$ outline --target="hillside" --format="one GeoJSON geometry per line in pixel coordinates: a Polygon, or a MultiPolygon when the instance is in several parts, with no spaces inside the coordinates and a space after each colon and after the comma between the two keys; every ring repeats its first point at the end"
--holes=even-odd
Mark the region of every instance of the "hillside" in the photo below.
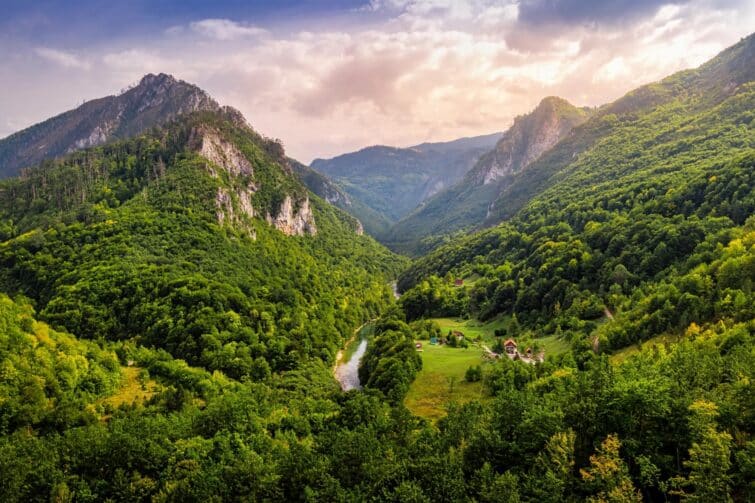
{"type": "Polygon", "coordinates": [[[136,338],[144,344],[167,349],[176,357],[241,378],[262,366],[280,370],[295,364],[292,354],[332,358],[344,337],[358,324],[374,315],[390,296],[386,284],[401,262],[370,238],[358,235],[359,223],[312,194],[295,178],[280,145],[257,134],[230,113],[196,113],[135,139],[83,151],[27,171],[24,177],[0,183],[0,213],[2,229],[0,288],[7,293],[22,293],[34,300],[43,318],[82,337],[119,340],[136,338]]]}
{"type": "Polygon", "coordinates": [[[456,231],[480,226],[489,215],[493,202],[512,182],[513,177],[526,169],[544,153],[570,134],[573,128],[584,122],[589,116],[589,110],[577,108],[561,98],[547,97],[530,113],[516,118],[513,125],[504,134],[492,150],[483,155],[458,183],[436,194],[423,203],[414,211],[396,224],[384,240],[394,248],[415,254],[428,246],[421,243],[425,238],[450,234],[456,231]]]}
{"type": "Polygon", "coordinates": [[[143,77],[139,83],[121,94],[88,101],[77,108],[66,112],[0,140],[0,179],[17,175],[22,168],[33,166],[45,159],[52,158],[85,148],[100,145],[113,140],[132,137],[154,126],[163,124],[180,115],[196,111],[215,111],[221,108],[209,95],[197,87],[164,74],[155,75],[150,74],[143,77]]]}
{"type": "MultiPolygon", "coordinates": [[[[741,86],[755,80],[755,70],[752,65],[755,55],[755,38],[751,35],[739,43],[725,50],[715,58],[696,69],[679,72],[659,82],[640,87],[613,103],[601,107],[592,119],[580,127],[575,132],[532,165],[530,169],[516,177],[494,202],[486,221],[487,225],[497,223],[514,215],[535,195],[560,181],[564,174],[579,164],[574,162],[582,153],[599,146],[602,140],[616,133],[619,127],[629,133],[638,121],[638,116],[659,109],[654,118],[661,126],[663,107],[680,107],[679,114],[690,114],[713,107],[743,90],[741,86]]],[[[673,141],[657,133],[650,132],[654,137],[644,142],[649,145],[673,141]]],[[[687,129],[665,128],[666,134],[681,138],[688,135],[687,129]]],[[[625,152],[625,165],[635,156],[641,153],[641,149],[625,152]]],[[[644,122],[646,130],[655,125],[644,122]]],[[[666,117],[674,113],[666,109],[666,117]]],[[[711,117],[707,127],[717,118],[711,117]]],[[[608,170],[605,174],[610,175],[615,171],[608,170]]],[[[632,141],[636,148],[640,143],[632,141]]]]}
{"type": "MultiPolygon", "coordinates": [[[[481,276],[462,298],[445,304],[485,319],[504,313],[513,314],[542,335],[557,333],[581,347],[588,347],[590,338],[597,336],[603,348],[615,349],[665,333],[682,331],[692,322],[703,325],[732,315],[723,305],[736,298],[739,306],[754,305],[748,285],[755,277],[751,267],[753,250],[748,243],[755,209],[755,125],[752,112],[755,107],[755,83],[740,80],[754,76],[738,71],[755,63],[752,36],[705,65],[640,89],[606,108],[520,174],[496,205],[497,210],[515,212],[509,221],[489,230],[458,239],[415,262],[400,278],[401,289],[425,285],[401,299],[417,314],[446,315],[443,301],[431,301],[433,288],[443,290],[442,282],[423,284],[429,276],[481,276]],[[513,191],[526,186],[529,193],[539,188],[529,199],[504,199],[513,191]],[[650,89],[658,89],[664,100],[634,100],[650,89]],[[605,308],[614,313],[614,320],[596,330],[605,308]],[[737,280],[721,274],[736,262],[741,268],[737,280]],[[548,178],[543,177],[559,160],[565,164],[548,178]],[[674,94],[664,91],[677,86],[674,94]],[[620,115],[606,112],[624,110],[620,115]]],[[[734,321],[752,318],[751,310],[734,309],[734,321]]]]}
{"type": "MultiPolygon", "coordinates": [[[[701,66],[636,89],[613,103],[588,111],[551,96],[502,134],[399,149],[376,147],[306,166],[289,157],[280,141],[257,132],[237,110],[220,106],[199,89],[162,74],[146,76],[134,90],[92,102],[3,141],[15,159],[42,156],[0,183],[0,502],[204,502],[587,503],[755,502],[755,33],[701,66]],[[414,260],[393,253],[368,234],[416,255],[414,260]]],[[[592,59],[597,34],[624,46],[627,68],[644,55],[633,40],[651,32],[653,49],[668,36],[716,44],[721,15],[682,26],[700,6],[655,6],[621,26],[591,20],[618,8],[589,5],[589,17],[553,2],[521,3],[517,14],[488,5],[370,5],[368,10],[297,11],[295,21],[311,30],[289,38],[292,8],[284,6],[285,25],[273,23],[272,4],[253,6],[256,18],[200,18],[223,8],[188,6],[191,21],[155,35],[155,62],[163,44],[177,45],[195,70],[210,62],[214,79],[236,76],[253,103],[271,102],[259,119],[289,126],[292,140],[304,129],[323,131],[377,107],[360,107],[361,75],[365,71],[370,89],[394,93],[423,88],[393,72],[405,66],[435,80],[472,56],[490,59],[484,79],[471,63],[462,102],[438,109],[438,116],[511,88],[507,64],[551,78],[534,49],[549,46],[548,58],[572,53],[571,31],[587,34],[578,48],[592,59]],[[514,62],[489,38],[494,35],[518,52],[508,27],[530,31],[514,62]],[[426,65],[413,56],[399,62],[396,42],[432,57],[426,65]],[[401,30],[443,27],[428,39],[401,30]],[[285,104],[250,79],[285,92],[285,104]],[[537,25],[531,12],[560,11],[537,25]],[[355,19],[369,21],[364,32],[348,24],[355,19]],[[316,93],[318,75],[328,94],[316,93]]],[[[61,52],[51,27],[37,65],[55,63],[55,72],[99,76],[112,61],[94,62],[93,52],[61,52]]],[[[7,9],[8,27],[57,11],[50,5],[30,10],[7,9]]],[[[595,79],[579,56],[569,63],[568,85],[595,79]]],[[[103,9],[92,16],[98,27],[112,27],[103,9]]],[[[447,91],[422,94],[422,100],[453,98],[447,91]]],[[[400,121],[408,109],[424,122],[420,107],[400,107],[400,121]]],[[[144,22],[131,35],[160,26],[144,22]]],[[[118,12],[127,21],[138,5],[118,12]]]]}
{"type": "Polygon", "coordinates": [[[490,150],[500,137],[500,133],[478,137],[466,138],[444,143],[426,143],[407,148],[380,146],[369,147],[356,152],[345,154],[332,159],[315,159],[310,167],[331,178],[354,200],[359,201],[371,210],[373,214],[352,213],[365,223],[366,230],[373,235],[382,236],[385,229],[384,223],[392,224],[411,211],[424,200],[458,181],[474,164],[481,155],[490,150]],[[368,222],[376,221],[374,226],[368,222]]]}

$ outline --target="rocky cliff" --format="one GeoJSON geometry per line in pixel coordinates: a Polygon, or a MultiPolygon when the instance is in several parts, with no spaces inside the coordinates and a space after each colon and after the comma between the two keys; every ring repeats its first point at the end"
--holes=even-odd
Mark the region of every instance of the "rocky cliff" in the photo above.
{"type": "Polygon", "coordinates": [[[530,113],[516,118],[512,126],[508,129],[492,151],[481,157],[477,164],[468,174],[462,183],[476,185],[487,185],[524,169],[569,133],[573,128],[586,120],[589,114],[586,110],[575,107],[565,100],[557,97],[547,97],[530,113]]]}

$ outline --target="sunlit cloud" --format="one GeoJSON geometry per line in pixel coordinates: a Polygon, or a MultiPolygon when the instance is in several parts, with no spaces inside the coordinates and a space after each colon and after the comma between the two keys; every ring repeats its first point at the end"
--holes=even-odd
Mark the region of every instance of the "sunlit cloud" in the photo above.
{"type": "Polygon", "coordinates": [[[91,67],[91,63],[83,59],[72,53],[60,50],[44,47],[40,47],[35,49],[36,54],[46,60],[66,68],[72,68],[85,70],[89,70],[91,67]]]}
{"type": "MultiPolygon", "coordinates": [[[[58,61],[58,67],[84,62],[98,73],[97,83],[87,76],[55,74],[61,95],[97,97],[134,82],[147,72],[166,72],[203,87],[219,101],[240,109],[260,132],[283,139],[290,154],[305,162],[374,144],[408,145],[504,130],[516,116],[531,111],[544,96],[558,95],[577,105],[595,106],[610,102],[635,87],[701,63],[745,35],[755,26],[752,7],[728,7],[715,0],[667,3],[642,0],[625,22],[603,21],[601,12],[590,14],[584,8],[577,21],[559,13],[565,2],[554,2],[555,12],[546,12],[547,3],[485,0],[380,0],[348,13],[352,17],[337,23],[308,23],[284,27],[264,25],[267,31],[245,21],[210,17],[167,27],[150,38],[140,38],[76,53],[75,59],[58,61]],[[536,10],[543,16],[539,22],[533,21],[536,10]]],[[[46,94],[42,73],[54,71],[31,66],[21,59],[4,64],[25,74],[28,94],[38,87],[40,97],[46,94]]],[[[16,106],[11,98],[0,96],[0,108],[11,118],[16,106]]],[[[50,101],[48,116],[58,112],[59,101],[50,101]]],[[[15,92],[0,76],[8,97],[15,92]]],[[[612,8],[632,9],[629,4],[620,2],[612,8]]]]}
{"type": "Polygon", "coordinates": [[[257,27],[236,22],[226,19],[205,19],[190,24],[190,28],[194,31],[204,36],[223,41],[263,35],[268,31],[257,27]]]}

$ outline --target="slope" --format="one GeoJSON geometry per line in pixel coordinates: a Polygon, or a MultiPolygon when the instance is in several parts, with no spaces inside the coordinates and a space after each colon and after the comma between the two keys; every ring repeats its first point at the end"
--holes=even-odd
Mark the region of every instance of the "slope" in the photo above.
{"type": "MultiPolygon", "coordinates": [[[[621,115],[605,112],[589,121],[523,173],[505,194],[539,174],[540,191],[526,203],[524,196],[515,203],[524,205],[509,221],[493,229],[460,239],[419,260],[401,277],[400,288],[420,287],[401,298],[416,317],[462,304],[467,313],[484,318],[510,312],[539,334],[561,334],[583,349],[590,348],[589,338],[598,335],[603,347],[618,348],[668,331],[677,334],[693,322],[699,324],[723,319],[739,321],[752,319],[752,290],[749,286],[754,280],[751,214],[755,213],[755,119],[755,83],[741,81],[752,76],[755,57],[752,35],[695,71],[685,72],[632,93],[604,110],[625,110],[621,115]],[[447,274],[452,276],[478,275],[482,278],[453,302],[443,302],[443,281],[426,279],[447,274]],[[548,179],[542,176],[554,166],[548,159],[571,159],[548,179]],[[606,305],[615,317],[594,333],[606,305]],[[657,89],[662,99],[645,99],[648,89],[657,89]],[[576,155],[566,150],[579,144],[583,147],[576,155]],[[734,267],[739,271],[736,278],[725,271],[734,267]]],[[[516,205],[504,200],[501,206],[515,212],[516,205]]]]}
{"type": "Polygon", "coordinates": [[[370,235],[376,236],[383,235],[390,228],[390,221],[358,200],[351,197],[332,180],[311,168],[295,160],[291,160],[292,167],[299,178],[312,192],[329,203],[345,211],[359,220],[362,229],[367,228],[370,235]]]}
{"type": "MultiPolygon", "coordinates": [[[[478,137],[466,138],[444,143],[427,143],[407,148],[398,148],[382,146],[374,146],[326,160],[317,159],[311,163],[311,167],[334,180],[354,200],[360,201],[388,222],[393,223],[408,213],[424,200],[459,180],[474,164],[481,155],[489,150],[500,137],[500,133],[478,137]]],[[[373,230],[365,223],[368,232],[373,230]]]]}
{"type": "MultiPolygon", "coordinates": [[[[685,108],[679,113],[690,113],[712,107],[741,90],[741,85],[755,80],[755,69],[752,64],[755,57],[755,37],[750,35],[698,68],[677,73],[659,82],[640,87],[615,102],[602,107],[592,119],[577,129],[574,133],[544,155],[526,171],[517,176],[495,201],[486,220],[486,224],[490,225],[511,217],[537,194],[560,181],[567,167],[576,166],[575,159],[621,127],[629,130],[640,115],[650,112],[659,107],[679,105],[685,108]]],[[[640,150],[627,152],[624,158],[629,159],[640,150]]],[[[684,135],[687,131],[681,130],[677,134],[684,135]]],[[[676,134],[673,130],[667,134],[676,134]]],[[[662,141],[667,141],[662,137],[658,138],[662,141]]]]}

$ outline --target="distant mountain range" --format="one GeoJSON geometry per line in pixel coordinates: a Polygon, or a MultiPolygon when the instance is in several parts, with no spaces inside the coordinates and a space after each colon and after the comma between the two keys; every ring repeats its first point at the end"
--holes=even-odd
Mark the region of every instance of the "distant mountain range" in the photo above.
{"type": "MultiPolygon", "coordinates": [[[[713,103],[729,95],[739,83],[751,80],[755,71],[740,52],[749,50],[746,41],[731,48],[698,69],[681,72],[660,82],[641,87],[612,103],[596,109],[580,108],[559,97],[547,97],[531,112],[515,119],[513,125],[505,132],[436,143],[425,143],[406,148],[374,146],[328,159],[316,159],[308,166],[288,158],[289,167],[313,193],[358,219],[363,230],[395,250],[414,255],[425,253],[448,240],[448,236],[494,225],[513,216],[532,198],[558,181],[566,168],[611,131],[611,121],[658,107],[685,93],[698,93],[702,103],[713,103]]],[[[193,111],[221,111],[245,121],[237,111],[221,106],[200,88],[164,74],[145,76],[138,85],[119,95],[95,100],[0,140],[0,178],[15,175],[24,167],[77,150],[136,135],[193,111]]]]}
{"type": "Polygon", "coordinates": [[[389,227],[414,209],[426,199],[458,182],[475,164],[481,155],[489,151],[501,137],[501,133],[486,135],[438,143],[426,143],[406,148],[383,146],[374,146],[330,159],[317,159],[311,163],[311,167],[334,180],[353,200],[360,201],[371,210],[371,214],[352,213],[362,220],[367,231],[379,237],[385,234],[389,227]]]}

